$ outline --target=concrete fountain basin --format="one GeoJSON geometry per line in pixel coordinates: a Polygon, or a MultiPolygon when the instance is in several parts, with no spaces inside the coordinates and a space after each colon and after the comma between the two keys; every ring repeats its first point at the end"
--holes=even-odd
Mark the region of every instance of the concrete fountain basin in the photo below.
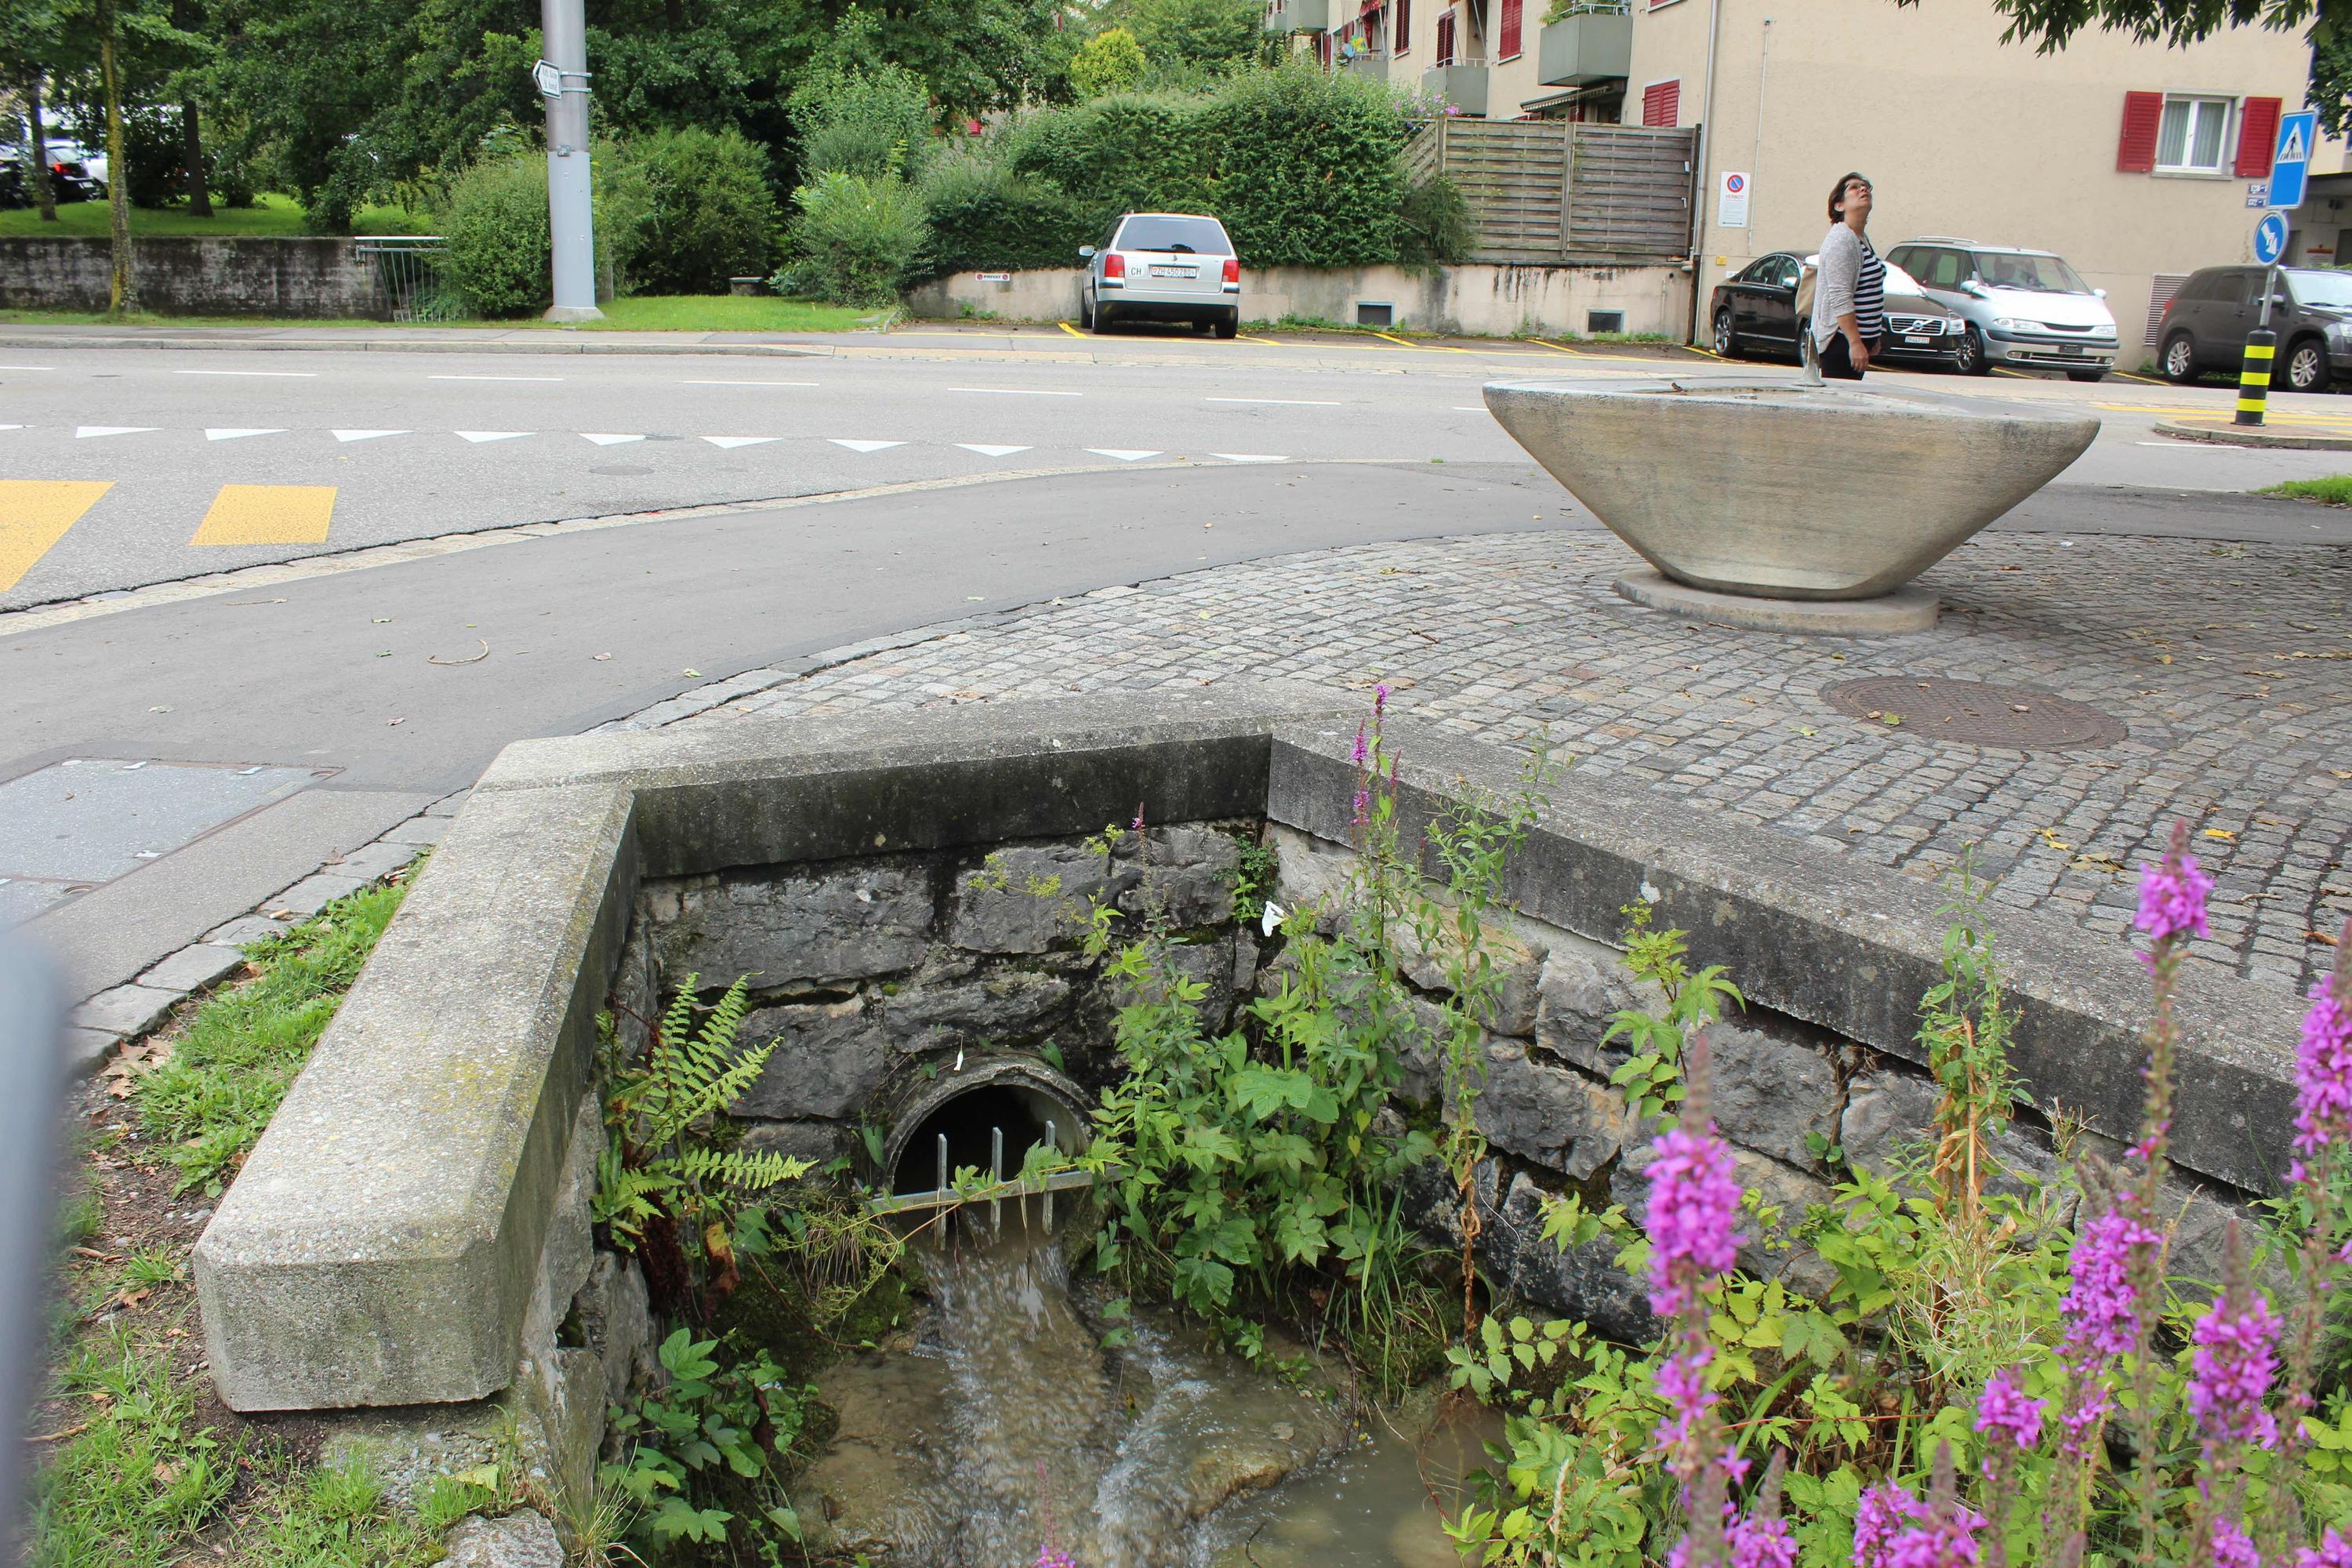
{"type": "Polygon", "coordinates": [[[1802,601],[1861,600],[1891,595],[2063,471],[2090,445],[2100,426],[2095,416],[2030,404],[1905,387],[1861,389],[1781,382],[1686,384],[1664,377],[1630,382],[1515,381],[1488,384],[1485,402],[1505,429],[1604,523],[1670,580],[1719,595],[1802,601]]]}

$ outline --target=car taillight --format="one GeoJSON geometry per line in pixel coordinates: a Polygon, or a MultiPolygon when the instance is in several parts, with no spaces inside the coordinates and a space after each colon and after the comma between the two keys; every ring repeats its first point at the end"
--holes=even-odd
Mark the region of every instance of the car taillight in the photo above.
{"type": "Polygon", "coordinates": [[[1236,284],[1240,281],[1240,268],[1237,258],[1229,257],[1224,259],[1223,272],[1223,282],[1236,284]]]}
{"type": "Polygon", "coordinates": [[[1113,251],[1106,254],[1104,260],[1104,278],[1114,279],[1124,279],[1126,267],[1124,257],[1119,253],[1113,251]]]}

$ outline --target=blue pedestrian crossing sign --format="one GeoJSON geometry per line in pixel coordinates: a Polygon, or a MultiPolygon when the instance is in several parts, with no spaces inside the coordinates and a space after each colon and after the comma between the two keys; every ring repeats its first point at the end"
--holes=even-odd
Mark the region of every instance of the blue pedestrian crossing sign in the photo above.
{"type": "Polygon", "coordinates": [[[2290,209],[2299,207],[2305,199],[2308,166],[2315,145],[2316,128],[2316,111],[2300,110],[2282,116],[2268,195],[2271,208],[2290,209]]]}
{"type": "Polygon", "coordinates": [[[2266,215],[2258,224],[2253,235],[2253,249],[2256,261],[2265,266],[2278,262],[2285,248],[2289,236],[2288,222],[2282,213],[2273,212],[2266,215]]]}

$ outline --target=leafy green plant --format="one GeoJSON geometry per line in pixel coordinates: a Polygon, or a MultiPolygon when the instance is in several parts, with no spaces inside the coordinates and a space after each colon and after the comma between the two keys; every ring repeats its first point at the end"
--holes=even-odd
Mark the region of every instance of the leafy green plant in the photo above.
{"type": "Polygon", "coordinates": [[[794,261],[775,279],[782,291],[806,294],[842,304],[886,307],[895,305],[929,238],[928,226],[916,192],[894,174],[867,176],[835,171],[821,174],[793,194],[800,213],[790,229],[794,261]]]}
{"type": "Polygon", "coordinates": [[[636,1534],[654,1550],[720,1544],[772,1531],[798,1541],[802,1527],[784,1485],[790,1452],[800,1436],[814,1387],[792,1384],[765,1352],[747,1349],[731,1338],[698,1341],[682,1327],[665,1339],[656,1353],[668,1378],[661,1388],[612,1412],[612,1428],[626,1457],[602,1468],[600,1479],[642,1508],[636,1534]]]}
{"type": "Polygon", "coordinates": [[[1399,215],[1398,260],[1407,265],[1449,265],[1465,261],[1476,246],[1476,226],[1467,203],[1458,185],[1448,175],[1433,174],[1411,183],[1404,190],[1399,215]]]}
{"type": "Polygon", "coordinates": [[[625,222],[608,222],[604,237],[630,289],[657,294],[721,293],[734,276],[765,276],[774,258],[780,222],[762,151],[739,132],[687,128],[657,132],[600,148],[599,179],[630,191],[625,222]]]}
{"type": "Polygon", "coordinates": [[[1935,1113],[1938,1134],[1932,1172],[1941,1203],[1971,1225],[1979,1221],[1981,1189],[1995,1169],[1990,1144],[2010,1121],[2014,1088],[2007,1058],[2015,1014],[2008,1007],[1984,905],[1986,889],[1965,859],[1958,869],[1958,897],[1942,911],[1948,923],[1940,956],[1945,978],[1922,996],[1919,1039],[1941,1089],[1935,1113]]]}
{"type": "Polygon", "coordinates": [[[551,297],[551,236],[545,158],[541,154],[525,153],[477,165],[452,185],[440,218],[446,247],[442,258],[443,277],[472,314],[492,319],[530,314],[545,308],[551,297]]]}
{"type": "Polygon", "coordinates": [[[1141,47],[1128,28],[1113,26],[1095,34],[1073,54],[1066,68],[1073,89],[1082,100],[1133,87],[1143,78],[1148,63],[1141,47]]]}
{"type": "Polygon", "coordinates": [[[701,1310],[689,1282],[700,1272],[708,1292],[724,1297],[739,1280],[732,1231],[740,1200],[806,1173],[812,1163],[772,1152],[759,1154],[728,1147],[720,1119],[755,1082],[778,1042],[739,1049],[735,1039],[747,1006],[747,981],[740,977],[707,1012],[696,1005],[698,974],[688,974],[661,1017],[640,1065],[625,1060],[608,1018],[602,1020],[607,1070],[605,1119],[610,1136],[600,1163],[593,1212],[620,1247],[641,1252],[656,1304],[664,1310],[701,1310]],[[682,1233],[692,1237],[704,1263],[697,1267],[682,1233]]]}
{"type": "Polygon", "coordinates": [[[800,176],[805,184],[826,174],[845,174],[868,179],[919,174],[929,153],[933,116],[928,87],[921,78],[898,65],[860,66],[811,72],[792,93],[788,106],[800,136],[800,176]]]}
{"type": "Polygon", "coordinates": [[[1744,999],[1719,964],[1692,971],[1687,963],[1687,931],[1654,929],[1654,907],[1647,895],[1620,910],[1627,918],[1625,967],[1638,979],[1657,986],[1666,1001],[1664,1011],[1654,1015],[1634,1007],[1613,1015],[1602,1044],[1623,1037],[1632,1055],[1612,1073],[1611,1083],[1623,1091],[1636,1125],[1672,1116],[1685,1093],[1680,1077],[1689,1033],[1718,1019],[1726,1001],[1745,1007],[1744,999]]]}
{"type": "Polygon", "coordinates": [[[1235,867],[1227,874],[1233,892],[1232,918],[1244,926],[1257,924],[1262,921],[1266,897],[1278,882],[1280,865],[1279,855],[1272,845],[1252,838],[1240,841],[1235,867]]]}
{"type": "Polygon", "coordinates": [[[1101,237],[1092,232],[1097,221],[1085,204],[1075,201],[1046,177],[1020,173],[992,149],[968,144],[934,154],[923,170],[917,191],[929,235],[919,274],[930,277],[986,268],[1037,268],[1075,266],[1079,247],[1101,237]]]}

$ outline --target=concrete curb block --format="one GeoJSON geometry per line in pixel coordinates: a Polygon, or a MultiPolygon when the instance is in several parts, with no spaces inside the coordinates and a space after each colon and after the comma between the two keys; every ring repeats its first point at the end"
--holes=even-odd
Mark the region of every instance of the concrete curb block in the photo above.
{"type": "Polygon", "coordinates": [[[331,339],[239,339],[184,336],[72,335],[0,332],[0,348],[129,349],[193,351],[444,353],[505,354],[668,355],[766,357],[833,357],[836,351],[830,345],[775,345],[743,343],[661,343],[572,342],[555,337],[546,343],[494,340],[476,342],[425,338],[412,342],[376,338],[331,339]]]}
{"type": "Polygon", "coordinates": [[[2343,436],[2289,434],[2264,427],[2212,426],[2158,420],[2152,427],[2157,434],[2180,440],[2212,444],[2289,449],[2329,450],[2352,450],[2352,433],[2343,436]]]}

